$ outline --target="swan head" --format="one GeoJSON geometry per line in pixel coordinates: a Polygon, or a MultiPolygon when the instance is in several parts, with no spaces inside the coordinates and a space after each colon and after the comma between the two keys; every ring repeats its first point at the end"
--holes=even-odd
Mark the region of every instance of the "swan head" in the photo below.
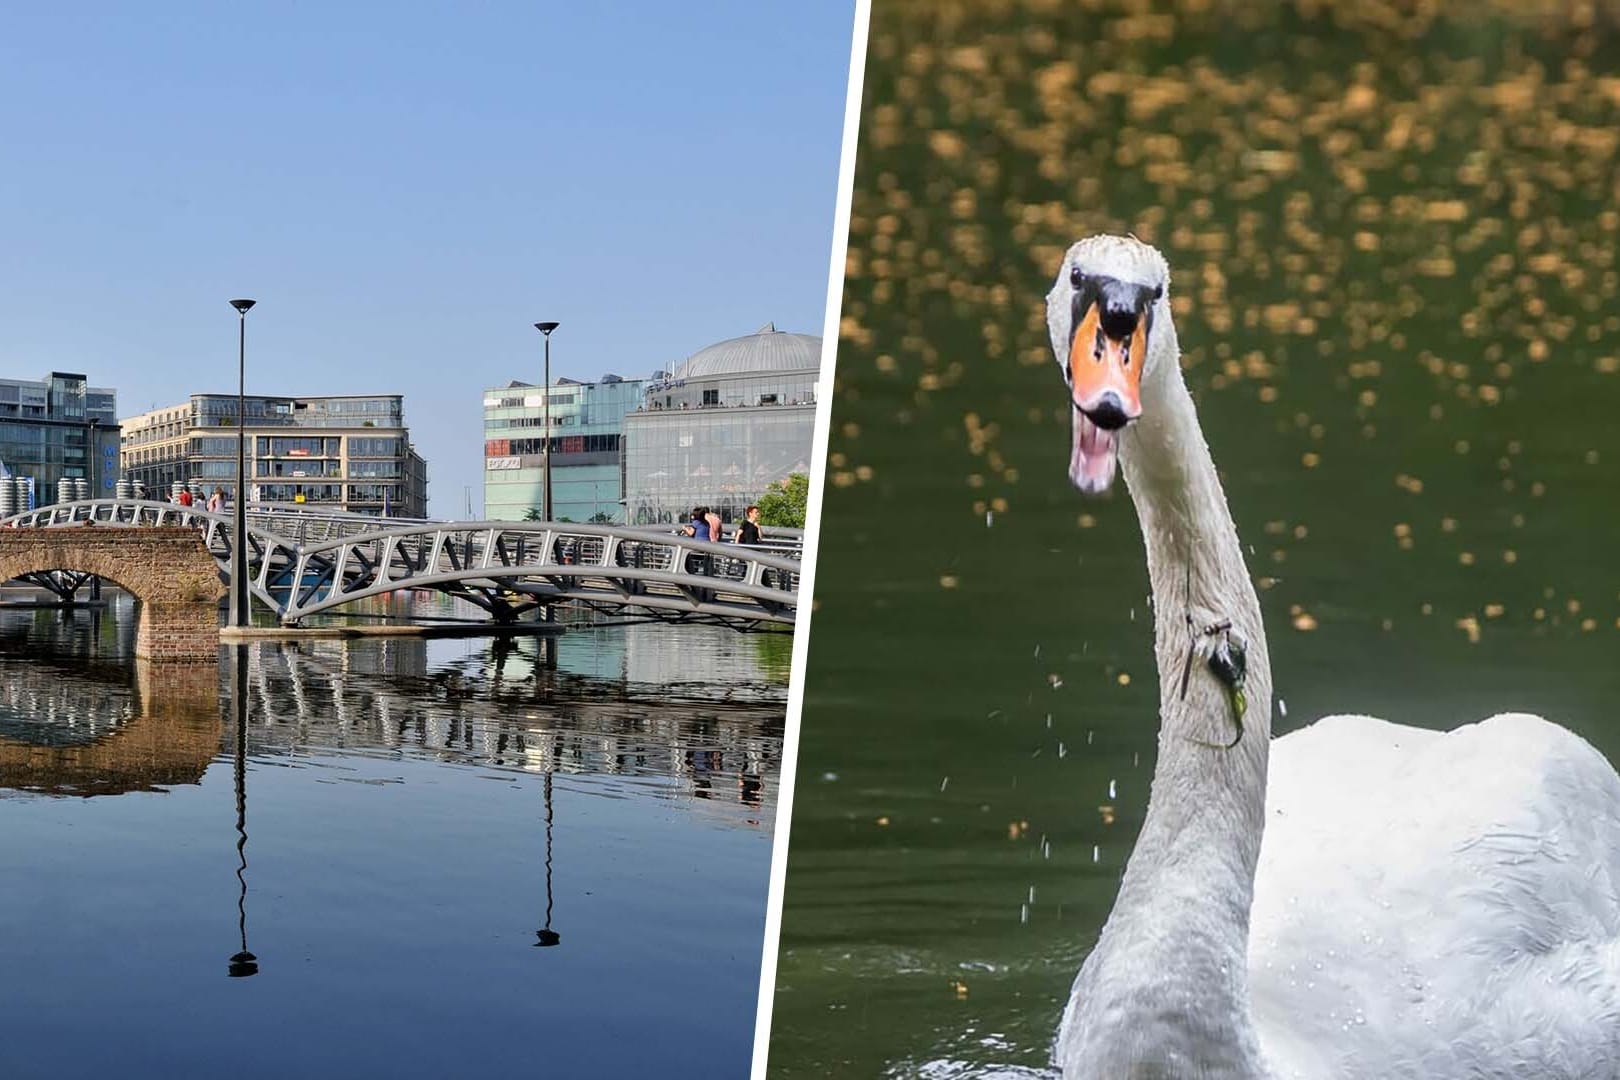
{"type": "Polygon", "coordinates": [[[1073,443],[1069,474],[1076,487],[1087,494],[1105,493],[1115,477],[1121,432],[1143,414],[1143,376],[1164,365],[1163,356],[1176,351],[1159,345],[1169,330],[1167,261],[1155,248],[1132,237],[1098,235],[1079,241],[1068,250],[1047,301],[1048,323],[1055,357],[1070,393],[1073,422],[1073,443]]]}

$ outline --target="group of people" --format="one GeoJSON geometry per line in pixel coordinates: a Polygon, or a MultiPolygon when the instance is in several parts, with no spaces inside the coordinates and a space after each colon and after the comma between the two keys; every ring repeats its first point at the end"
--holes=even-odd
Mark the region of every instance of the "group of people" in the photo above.
{"type": "MultiPolygon", "coordinates": [[[[725,542],[722,519],[709,506],[697,506],[692,512],[690,520],[676,530],[682,535],[709,542],[725,542]]],[[[750,505],[746,508],[743,521],[739,522],[730,542],[746,546],[762,546],[763,534],[759,524],[760,510],[757,505],[750,505]]],[[[690,571],[712,576],[716,574],[714,556],[692,553],[687,556],[687,567],[690,571]]],[[[771,572],[767,570],[762,580],[768,587],[771,582],[771,572]]],[[[740,564],[735,564],[734,573],[741,574],[740,564]]],[[[733,565],[727,560],[722,560],[723,567],[733,565]]]]}
{"type": "MultiPolygon", "coordinates": [[[[681,534],[695,539],[714,542],[723,542],[723,524],[719,515],[707,506],[697,506],[692,512],[691,519],[678,530],[681,534]]],[[[740,522],[730,542],[744,545],[757,546],[761,544],[763,536],[759,523],[760,509],[756,504],[746,507],[744,520],[740,522]]]]}
{"type": "MultiPolygon", "coordinates": [[[[206,501],[205,507],[209,512],[216,513],[223,512],[226,504],[226,497],[222,486],[216,486],[206,501]]],[[[195,506],[196,500],[188,487],[182,487],[179,492],[171,497],[171,501],[183,507],[195,506]]]]}

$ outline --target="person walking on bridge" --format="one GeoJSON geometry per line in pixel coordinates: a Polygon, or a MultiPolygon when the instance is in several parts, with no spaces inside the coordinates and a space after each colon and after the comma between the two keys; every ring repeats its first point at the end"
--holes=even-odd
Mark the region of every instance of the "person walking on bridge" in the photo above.
{"type": "MultiPolygon", "coordinates": [[[[741,546],[762,547],[763,534],[759,525],[760,511],[758,505],[750,505],[746,508],[744,520],[739,524],[732,541],[741,546]]],[[[769,568],[763,568],[760,578],[760,583],[768,588],[774,585],[773,571],[769,568]]],[[[744,573],[746,563],[739,570],[739,576],[744,573]]]]}
{"type": "Polygon", "coordinates": [[[733,537],[733,542],[741,545],[752,546],[761,546],[763,535],[759,525],[760,511],[758,505],[749,505],[745,511],[745,518],[739,525],[733,537]]]}

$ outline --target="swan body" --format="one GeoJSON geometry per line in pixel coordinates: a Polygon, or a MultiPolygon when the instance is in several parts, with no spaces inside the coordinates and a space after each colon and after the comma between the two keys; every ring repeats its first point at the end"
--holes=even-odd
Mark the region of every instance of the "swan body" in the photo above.
{"type": "Polygon", "coordinates": [[[1257,871],[1249,950],[1252,1010],[1267,1061],[1276,1077],[1487,1078],[1620,1077],[1620,778],[1597,751],[1569,731],[1532,715],[1504,714],[1442,734],[1359,716],[1334,716],[1273,742],[1264,839],[1257,871]]]}
{"type": "Polygon", "coordinates": [[[1082,491],[1103,491],[1121,467],[1142,524],[1154,605],[1160,692],[1159,751],[1146,818],[1107,923],[1076,979],[1053,1054],[1065,1077],[1263,1080],[1527,1078],[1602,1080],[1620,1079],[1620,777],[1595,749],[1567,730],[1530,715],[1504,714],[1444,734],[1357,716],[1332,717],[1272,742],[1270,671],[1258,602],[1180,367],[1163,256],[1132,238],[1094,237],[1071,247],[1047,304],[1053,347],[1076,407],[1070,476],[1082,491]],[[1223,642],[1242,652],[1248,670],[1237,677],[1212,661],[1223,642]]]}

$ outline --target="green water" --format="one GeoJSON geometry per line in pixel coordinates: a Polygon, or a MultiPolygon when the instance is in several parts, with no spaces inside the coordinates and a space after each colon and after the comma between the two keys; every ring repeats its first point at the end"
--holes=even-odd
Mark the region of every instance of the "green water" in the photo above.
{"type": "Polygon", "coordinates": [[[878,4],[873,14],[771,1054],[772,1076],[974,1075],[1006,1066],[1044,1067],[1069,984],[1106,915],[1143,812],[1155,748],[1156,681],[1141,540],[1127,496],[1086,501],[1068,486],[1069,407],[1045,338],[1043,299],[1067,243],[1090,232],[1130,230],[1166,251],[1187,377],[1262,593],[1283,733],[1330,712],[1362,712],[1442,728],[1515,708],[1561,721],[1620,761],[1620,591],[1615,555],[1620,526],[1620,325],[1616,162],[1620,134],[1620,33],[1600,15],[1593,26],[1520,21],[1509,4],[1485,4],[1466,26],[1357,5],[1358,21],[1288,9],[1239,19],[1219,4],[1129,18],[1046,4],[878,4]]]}

